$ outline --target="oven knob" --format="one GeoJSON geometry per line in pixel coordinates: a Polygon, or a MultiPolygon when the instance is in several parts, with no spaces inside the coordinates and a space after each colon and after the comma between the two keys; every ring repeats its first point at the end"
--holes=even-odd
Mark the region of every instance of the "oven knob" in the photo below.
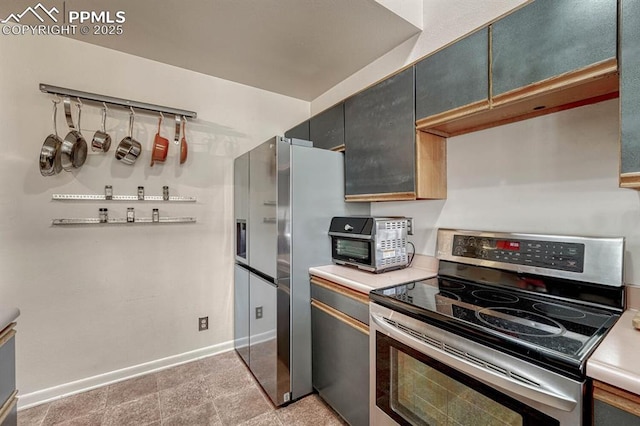
{"type": "Polygon", "coordinates": [[[345,224],[344,229],[345,231],[349,232],[353,231],[354,228],[350,225],[349,224],[345,224]]]}
{"type": "Polygon", "coordinates": [[[456,246],[454,250],[454,255],[459,256],[461,256],[463,254],[464,250],[465,249],[461,246],[456,246]]]}
{"type": "Polygon", "coordinates": [[[470,246],[474,246],[476,243],[476,241],[475,237],[469,237],[467,241],[467,245],[470,246]]]}
{"type": "Polygon", "coordinates": [[[483,249],[483,250],[480,251],[480,257],[484,259],[486,259],[488,256],[488,251],[483,249]]]}

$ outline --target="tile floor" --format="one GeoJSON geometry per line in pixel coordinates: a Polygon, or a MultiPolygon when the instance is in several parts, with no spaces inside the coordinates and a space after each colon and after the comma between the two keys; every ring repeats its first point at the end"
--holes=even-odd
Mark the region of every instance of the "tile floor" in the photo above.
{"type": "Polygon", "coordinates": [[[86,392],[18,412],[18,426],[46,426],[50,425],[75,426],[181,425],[190,426],[208,425],[222,426],[233,425],[256,426],[297,426],[314,425],[341,426],[347,424],[315,394],[306,397],[283,408],[276,409],[257,384],[244,364],[233,350],[225,353],[86,392]]]}

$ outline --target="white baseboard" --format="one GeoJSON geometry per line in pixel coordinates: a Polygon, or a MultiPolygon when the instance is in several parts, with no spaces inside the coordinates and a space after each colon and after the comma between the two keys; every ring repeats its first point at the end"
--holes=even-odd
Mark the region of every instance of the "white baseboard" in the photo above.
{"type": "Polygon", "coordinates": [[[233,341],[229,341],[223,343],[140,364],[82,379],[41,390],[22,395],[19,394],[18,407],[21,410],[107,385],[128,379],[158,371],[228,351],[233,349],[233,341]]]}

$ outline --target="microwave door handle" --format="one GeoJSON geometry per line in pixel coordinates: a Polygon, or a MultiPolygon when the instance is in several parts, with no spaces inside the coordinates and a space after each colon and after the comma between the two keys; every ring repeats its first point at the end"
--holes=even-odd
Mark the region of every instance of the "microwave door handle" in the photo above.
{"type": "Polygon", "coordinates": [[[446,352],[441,348],[437,348],[426,343],[385,322],[382,318],[374,314],[369,314],[375,325],[392,338],[425,354],[439,361],[449,365],[473,378],[489,383],[500,390],[525,397],[533,401],[539,402],[557,409],[570,412],[578,405],[576,399],[560,393],[551,389],[546,389],[542,387],[535,387],[506,376],[499,374],[479,365],[473,364],[459,356],[446,352]]]}

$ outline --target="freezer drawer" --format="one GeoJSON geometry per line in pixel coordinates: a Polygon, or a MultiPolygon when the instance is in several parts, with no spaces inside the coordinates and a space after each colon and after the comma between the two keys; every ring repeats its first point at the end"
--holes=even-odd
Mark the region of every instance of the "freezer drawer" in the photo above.
{"type": "Polygon", "coordinates": [[[249,289],[250,294],[249,325],[250,334],[249,341],[249,348],[250,370],[268,395],[274,402],[278,400],[277,383],[277,346],[278,342],[277,335],[277,287],[261,277],[251,273],[249,280],[250,284],[249,289]]]}
{"type": "Polygon", "coordinates": [[[249,352],[249,271],[236,263],[234,271],[234,348],[247,365],[250,365],[249,352]]]}

